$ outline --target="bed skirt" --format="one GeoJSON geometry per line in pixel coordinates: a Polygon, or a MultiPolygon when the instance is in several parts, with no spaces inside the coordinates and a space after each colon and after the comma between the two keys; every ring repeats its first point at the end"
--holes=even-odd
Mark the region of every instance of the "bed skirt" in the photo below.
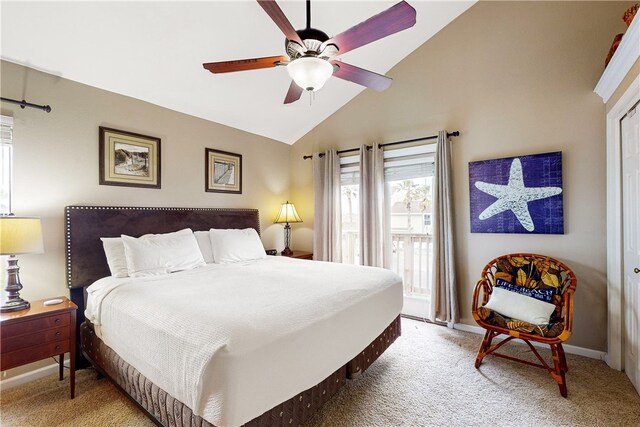
{"type": "MultiPolygon", "coordinates": [[[[96,335],[92,324],[86,320],[80,327],[81,345],[83,353],[99,372],[107,377],[124,392],[158,425],[173,427],[214,427],[211,423],[192,413],[191,409],[181,402],[173,398],[142,375],[133,367],[126,362],[114,351],[103,343],[96,335]]],[[[401,334],[400,317],[399,315],[377,338],[353,359],[315,386],[306,390],[250,421],[245,426],[249,427],[301,425],[323,406],[345,383],[347,378],[355,378],[370,366],[401,334]]]]}

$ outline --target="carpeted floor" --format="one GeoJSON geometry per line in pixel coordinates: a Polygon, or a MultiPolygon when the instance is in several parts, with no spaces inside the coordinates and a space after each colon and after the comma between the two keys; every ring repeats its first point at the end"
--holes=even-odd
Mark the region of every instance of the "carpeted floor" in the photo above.
{"type": "MultiPolygon", "coordinates": [[[[403,318],[402,335],[364,375],[351,382],[308,423],[307,427],[330,426],[569,426],[640,426],[640,397],[624,374],[608,368],[604,362],[567,354],[569,370],[567,376],[569,395],[566,400],[560,396],[556,384],[545,371],[489,356],[478,371],[473,366],[481,336],[403,318]]],[[[93,370],[78,371],[75,400],[68,399],[68,378],[60,383],[55,375],[0,393],[0,422],[2,426],[154,426],[150,421],[106,380],[96,380],[93,370]]],[[[512,346],[513,353],[526,354],[525,345],[512,346]]]]}

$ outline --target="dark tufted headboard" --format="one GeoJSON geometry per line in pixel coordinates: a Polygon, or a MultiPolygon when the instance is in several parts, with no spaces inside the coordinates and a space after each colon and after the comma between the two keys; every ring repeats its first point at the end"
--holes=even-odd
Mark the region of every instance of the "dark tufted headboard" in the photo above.
{"type": "Polygon", "coordinates": [[[195,231],[213,228],[253,228],[260,233],[259,215],[256,209],[175,208],[91,206],[67,206],[65,210],[66,240],[66,259],[67,287],[72,288],[84,288],[100,278],[111,275],[110,274],[100,237],[118,237],[122,234],[138,237],[145,234],[171,232],[186,228],[190,228],[195,231]]]}
{"type": "Polygon", "coordinates": [[[259,213],[257,209],[189,208],[157,207],[74,206],[66,206],[65,211],[65,232],[66,278],[72,301],[78,305],[77,321],[79,326],[84,320],[85,298],[84,289],[98,279],[110,275],[100,237],[118,237],[122,234],[138,237],[145,234],[171,232],[186,228],[190,228],[195,231],[213,228],[253,228],[260,233],[259,213]]]}

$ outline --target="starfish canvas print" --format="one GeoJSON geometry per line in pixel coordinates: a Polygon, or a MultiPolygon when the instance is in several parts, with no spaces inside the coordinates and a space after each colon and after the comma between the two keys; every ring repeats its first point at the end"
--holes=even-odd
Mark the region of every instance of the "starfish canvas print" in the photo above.
{"type": "Polygon", "coordinates": [[[539,154],[490,160],[469,162],[469,171],[471,228],[471,233],[521,233],[544,234],[564,234],[562,172],[562,152],[556,152],[539,154]]]}

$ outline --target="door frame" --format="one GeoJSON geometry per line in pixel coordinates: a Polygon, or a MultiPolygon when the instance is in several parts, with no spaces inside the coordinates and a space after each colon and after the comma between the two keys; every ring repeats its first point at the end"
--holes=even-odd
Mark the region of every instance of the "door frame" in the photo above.
{"type": "Polygon", "coordinates": [[[624,284],[623,239],[622,198],[622,155],[620,121],[627,112],[638,100],[640,92],[640,76],[637,76],[607,115],[606,122],[607,141],[606,154],[607,187],[607,286],[608,324],[607,328],[608,342],[607,354],[604,359],[610,367],[617,370],[622,370],[624,366],[623,314],[624,310],[623,288],[624,284]]]}

